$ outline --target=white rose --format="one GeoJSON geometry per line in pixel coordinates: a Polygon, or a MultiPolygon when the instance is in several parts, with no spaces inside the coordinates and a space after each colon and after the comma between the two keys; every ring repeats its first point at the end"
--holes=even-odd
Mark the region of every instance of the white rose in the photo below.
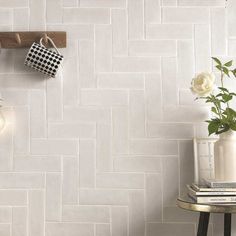
{"type": "Polygon", "coordinates": [[[194,78],[193,79],[191,83],[191,88],[190,88],[193,93],[198,95],[199,96],[205,96],[211,93],[214,87],[215,76],[212,74],[207,72],[203,72],[199,74],[194,78]]]}

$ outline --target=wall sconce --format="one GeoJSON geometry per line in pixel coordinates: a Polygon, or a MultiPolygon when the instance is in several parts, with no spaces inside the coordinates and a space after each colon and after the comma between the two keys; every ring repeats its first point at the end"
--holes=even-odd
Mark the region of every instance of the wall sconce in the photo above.
{"type": "Polygon", "coordinates": [[[5,118],[2,112],[3,100],[1,94],[0,95],[0,134],[4,128],[6,123],[5,118]]]}

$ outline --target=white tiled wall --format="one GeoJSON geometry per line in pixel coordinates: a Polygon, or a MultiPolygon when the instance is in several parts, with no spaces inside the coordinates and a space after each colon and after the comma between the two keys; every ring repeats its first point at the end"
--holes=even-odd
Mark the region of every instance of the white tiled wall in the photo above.
{"type": "MultiPolygon", "coordinates": [[[[196,232],[197,214],[178,209],[175,205],[176,196],[184,192],[185,184],[193,181],[193,162],[192,137],[196,135],[206,135],[207,131],[203,122],[208,114],[208,107],[194,101],[189,89],[191,79],[195,73],[212,68],[211,56],[217,56],[225,60],[236,57],[236,0],[228,1],[228,11],[223,0],[9,0],[0,0],[0,31],[23,30],[67,30],[68,44],[67,49],[60,49],[65,56],[63,73],[55,79],[48,79],[42,75],[24,67],[23,62],[28,49],[1,50],[0,59],[0,90],[5,100],[4,113],[9,124],[0,136],[0,236],[193,236],[196,232]]],[[[210,236],[222,234],[222,218],[215,217],[210,226],[210,236]]]]}

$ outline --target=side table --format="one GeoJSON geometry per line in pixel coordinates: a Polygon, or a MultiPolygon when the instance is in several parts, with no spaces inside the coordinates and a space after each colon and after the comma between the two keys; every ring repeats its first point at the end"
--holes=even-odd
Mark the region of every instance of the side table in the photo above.
{"type": "Polygon", "coordinates": [[[236,213],[236,203],[234,204],[224,203],[226,204],[215,204],[217,203],[211,204],[201,204],[197,203],[189,197],[187,196],[182,196],[184,197],[179,197],[177,200],[177,206],[183,209],[198,212],[200,213],[198,227],[197,236],[207,236],[208,225],[209,221],[210,213],[223,213],[224,215],[224,236],[231,236],[231,217],[232,213],[236,213]]]}

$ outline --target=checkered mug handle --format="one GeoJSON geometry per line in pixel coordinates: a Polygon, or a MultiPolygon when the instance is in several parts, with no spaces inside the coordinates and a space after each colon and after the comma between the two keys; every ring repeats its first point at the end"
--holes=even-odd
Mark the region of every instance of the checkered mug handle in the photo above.
{"type": "MultiPolygon", "coordinates": [[[[46,36],[46,37],[54,48],[59,55],[60,53],[58,49],[52,39],[48,36],[46,36]]],[[[40,44],[40,46],[47,48],[43,45],[42,41],[44,38],[42,37],[39,42],[40,44]]]]}

